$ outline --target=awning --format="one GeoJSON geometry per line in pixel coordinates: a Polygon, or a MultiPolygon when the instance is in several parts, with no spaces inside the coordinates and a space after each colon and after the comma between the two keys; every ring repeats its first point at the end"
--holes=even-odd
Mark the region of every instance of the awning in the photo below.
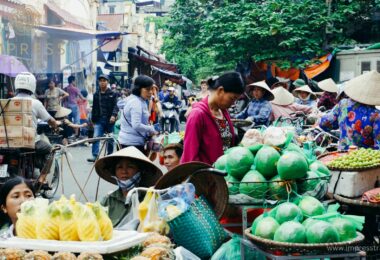
{"type": "Polygon", "coordinates": [[[59,7],[59,6],[52,2],[49,2],[45,4],[46,7],[57,16],[64,21],[69,24],[74,25],[79,28],[87,28],[71,14],[67,11],[59,7]]]}
{"type": "Polygon", "coordinates": [[[109,41],[105,43],[101,48],[102,51],[105,52],[112,52],[116,51],[119,47],[122,40],[121,38],[117,38],[119,39],[110,40],[106,40],[104,41],[109,41]]]}
{"type": "Polygon", "coordinates": [[[133,59],[133,57],[145,63],[153,66],[158,67],[161,69],[162,69],[174,72],[175,71],[177,71],[177,65],[173,64],[165,63],[155,60],[153,60],[143,56],[140,56],[130,52],[129,54],[133,59]]]}
{"type": "Polygon", "coordinates": [[[120,30],[121,27],[123,23],[123,14],[99,14],[97,17],[97,23],[99,24],[107,30],[111,30],[115,31],[120,30]]]}
{"type": "Polygon", "coordinates": [[[100,38],[117,37],[121,35],[130,34],[128,33],[123,33],[116,31],[100,31],[94,30],[80,29],[51,26],[41,25],[36,27],[38,29],[45,32],[50,34],[52,36],[57,38],[71,40],[69,39],[76,40],[82,40],[94,38],[100,38]]]}

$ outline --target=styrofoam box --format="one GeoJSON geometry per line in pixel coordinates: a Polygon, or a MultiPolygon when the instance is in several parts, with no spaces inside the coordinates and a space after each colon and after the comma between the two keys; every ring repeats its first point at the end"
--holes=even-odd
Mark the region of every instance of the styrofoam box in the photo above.
{"type": "Polygon", "coordinates": [[[89,252],[96,252],[100,254],[111,254],[116,252],[120,252],[137,245],[141,243],[148,237],[149,233],[140,233],[136,231],[126,231],[114,230],[112,239],[107,241],[86,242],[74,241],[41,240],[33,239],[26,239],[15,237],[3,240],[0,240],[0,248],[17,248],[27,250],[43,250],[51,252],[70,252],[74,253],[89,252]]]}
{"type": "Polygon", "coordinates": [[[22,147],[29,148],[34,148],[35,146],[35,137],[36,131],[35,129],[30,127],[14,126],[8,126],[5,132],[5,128],[4,126],[0,126],[0,147],[8,147],[9,143],[9,147],[16,148],[22,147]]]}
{"type": "Polygon", "coordinates": [[[0,99],[1,106],[0,111],[2,113],[3,113],[2,108],[6,108],[4,110],[4,112],[15,112],[32,113],[32,100],[28,99],[0,99]]]}
{"type": "Polygon", "coordinates": [[[4,115],[4,119],[1,115],[0,118],[0,126],[3,126],[5,120],[5,125],[8,126],[16,126],[33,127],[33,122],[32,113],[25,113],[19,112],[21,113],[11,112],[6,112],[4,115]]]}
{"type": "MultiPolygon", "coordinates": [[[[361,197],[363,193],[369,190],[374,188],[375,183],[378,177],[380,180],[380,168],[376,168],[368,170],[356,172],[357,171],[342,171],[339,181],[336,187],[335,194],[350,198],[354,198],[361,197]]],[[[332,176],[328,188],[328,193],[334,193],[334,189],[339,175],[339,171],[331,171],[332,176]]]]}

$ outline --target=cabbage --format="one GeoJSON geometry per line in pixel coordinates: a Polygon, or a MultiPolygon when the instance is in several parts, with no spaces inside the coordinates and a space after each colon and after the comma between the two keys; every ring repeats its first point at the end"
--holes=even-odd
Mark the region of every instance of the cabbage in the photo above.
{"type": "Polygon", "coordinates": [[[243,194],[247,195],[253,198],[260,199],[264,199],[265,196],[268,189],[267,185],[266,180],[259,172],[254,170],[250,170],[244,177],[241,181],[239,188],[240,193],[243,194]]]}
{"type": "Polygon", "coordinates": [[[277,151],[277,150],[272,147],[268,146],[263,146],[257,153],[254,161],[256,166],[256,170],[257,170],[265,177],[269,179],[277,174],[277,163],[280,157],[280,155],[277,151]]]}
{"type": "Polygon", "coordinates": [[[235,147],[231,149],[229,150],[231,150],[227,155],[226,169],[229,175],[233,176],[237,179],[241,180],[251,167],[254,161],[254,157],[252,153],[251,153],[249,149],[242,147],[235,147]]]}

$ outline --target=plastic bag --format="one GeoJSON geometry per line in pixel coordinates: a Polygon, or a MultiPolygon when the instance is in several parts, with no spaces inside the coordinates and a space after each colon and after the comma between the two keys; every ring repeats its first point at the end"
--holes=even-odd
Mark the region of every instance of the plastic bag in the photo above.
{"type": "Polygon", "coordinates": [[[265,131],[263,136],[264,140],[264,144],[270,145],[273,146],[281,146],[285,144],[287,138],[286,137],[286,133],[282,128],[278,127],[268,127],[265,131]]]}
{"type": "MultiPolygon", "coordinates": [[[[211,259],[212,260],[231,260],[229,259],[239,260],[242,258],[241,255],[241,239],[237,236],[233,236],[232,239],[222,245],[214,254],[211,259]]],[[[245,259],[265,259],[265,257],[260,255],[259,253],[249,249],[249,248],[245,247],[244,249],[245,259]]]]}
{"type": "Polygon", "coordinates": [[[175,218],[187,210],[191,204],[194,200],[195,196],[195,186],[191,183],[187,183],[183,184],[177,185],[171,188],[164,194],[158,199],[159,205],[159,216],[165,220],[169,221],[175,218]]]}
{"type": "MultiPolygon", "coordinates": [[[[158,215],[158,201],[159,195],[156,191],[151,190],[149,191],[148,191],[146,196],[149,196],[149,201],[148,203],[146,216],[141,216],[141,212],[139,211],[140,216],[140,224],[138,228],[138,231],[143,232],[156,232],[163,235],[167,235],[169,232],[169,227],[167,223],[158,215]]],[[[141,209],[141,205],[140,204],[139,210],[140,210],[141,209]]],[[[143,202],[144,204],[145,199],[145,197],[143,202]]]]}
{"type": "Polygon", "coordinates": [[[131,195],[131,204],[130,209],[128,213],[120,222],[115,228],[119,230],[137,230],[139,223],[140,223],[138,210],[139,208],[140,203],[138,198],[138,194],[139,193],[135,192],[131,195]]]}

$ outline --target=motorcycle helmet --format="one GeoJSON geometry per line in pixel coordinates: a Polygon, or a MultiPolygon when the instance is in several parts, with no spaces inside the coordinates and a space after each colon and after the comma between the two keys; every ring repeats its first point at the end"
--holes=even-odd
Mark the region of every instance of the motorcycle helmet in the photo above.
{"type": "Polygon", "coordinates": [[[32,73],[28,72],[22,72],[17,75],[15,81],[15,90],[22,89],[27,90],[33,93],[34,95],[36,88],[36,79],[32,73]]]}

